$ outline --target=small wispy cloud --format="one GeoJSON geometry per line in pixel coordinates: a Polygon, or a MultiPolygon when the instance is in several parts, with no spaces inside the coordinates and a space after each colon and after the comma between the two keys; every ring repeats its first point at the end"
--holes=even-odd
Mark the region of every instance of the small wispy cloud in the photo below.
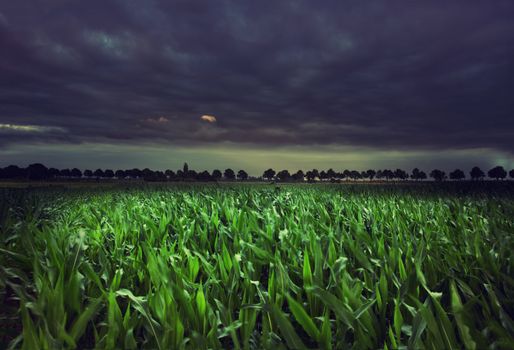
{"type": "Polygon", "coordinates": [[[205,121],[209,123],[215,123],[217,120],[215,116],[209,115],[203,115],[199,118],[203,121],[205,121]]]}
{"type": "Polygon", "coordinates": [[[10,132],[33,133],[38,133],[61,132],[66,132],[66,129],[61,127],[51,126],[30,125],[8,124],[0,124],[0,132],[10,132]]]}
{"type": "Polygon", "coordinates": [[[161,116],[162,117],[154,118],[148,118],[144,120],[147,122],[153,124],[165,124],[169,122],[169,119],[165,117],[161,116]]]}

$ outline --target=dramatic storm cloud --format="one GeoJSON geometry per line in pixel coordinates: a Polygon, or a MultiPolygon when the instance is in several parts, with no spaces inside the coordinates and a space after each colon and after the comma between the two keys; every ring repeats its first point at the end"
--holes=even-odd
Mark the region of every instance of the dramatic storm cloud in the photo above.
{"type": "MultiPolygon", "coordinates": [[[[31,145],[72,145],[84,153],[99,151],[93,145],[105,145],[134,154],[134,148],[147,146],[186,150],[217,145],[225,150],[216,155],[223,166],[229,166],[225,152],[244,152],[261,150],[271,159],[273,155],[300,149],[319,153],[336,154],[343,149],[367,149],[360,156],[371,155],[369,163],[381,152],[415,152],[436,157],[443,151],[458,157],[464,151],[470,161],[493,163],[488,155],[495,154],[512,163],[514,131],[514,3],[510,1],[328,1],[319,3],[310,1],[94,1],[53,0],[49,1],[3,1],[0,7],[0,152],[7,162],[11,153],[29,162],[33,152],[22,153],[31,145]]],[[[119,165],[138,166],[137,159],[119,165]]],[[[255,168],[267,166],[261,158],[255,168]]]]}

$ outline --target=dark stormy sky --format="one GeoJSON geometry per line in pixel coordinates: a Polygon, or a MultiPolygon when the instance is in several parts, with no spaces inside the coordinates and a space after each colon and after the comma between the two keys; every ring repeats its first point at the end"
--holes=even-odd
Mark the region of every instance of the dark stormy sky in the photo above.
{"type": "Polygon", "coordinates": [[[242,167],[257,175],[266,167],[297,169],[324,168],[443,167],[499,164],[514,167],[514,1],[371,1],[212,1],[60,0],[16,1],[0,0],[0,164],[42,162],[55,167],[127,167],[178,168],[186,160],[195,169],[242,167]]]}

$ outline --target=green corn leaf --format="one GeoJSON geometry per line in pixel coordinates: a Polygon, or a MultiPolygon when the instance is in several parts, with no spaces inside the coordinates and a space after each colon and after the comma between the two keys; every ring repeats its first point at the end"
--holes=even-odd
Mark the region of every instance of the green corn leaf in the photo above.
{"type": "Polygon", "coordinates": [[[295,331],[291,323],[283,313],[278,307],[277,305],[273,304],[269,306],[272,317],[275,323],[277,324],[281,334],[285,340],[289,348],[294,349],[306,349],[305,344],[301,340],[295,331]]]}
{"type": "Polygon", "coordinates": [[[304,309],[302,305],[297,302],[290,296],[286,295],[288,302],[289,307],[291,310],[294,316],[297,321],[307,333],[312,338],[317,341],[319,341],[320,333],[314,322],[304,309]]]}

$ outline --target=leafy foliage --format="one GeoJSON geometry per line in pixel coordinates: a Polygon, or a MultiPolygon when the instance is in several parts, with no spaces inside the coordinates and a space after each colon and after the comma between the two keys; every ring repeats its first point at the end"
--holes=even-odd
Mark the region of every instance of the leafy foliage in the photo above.
{"type": "Polygon", "coordinates": [[[11,346],[25,348],[140,348],[169,349],[246,348],[396,349],[401,348],[456,349],[514,348],[514,292],[513,265],[514,201],[511,196],[482,193],[470,195],[445,193],[443,185],[434,193],[428,185],[401,188],[370,186],[247,185],[186,185],[100,190],[0,190],[0,296],[5,301],[1,321],[20,325],[11,336],[11,346]]]}

